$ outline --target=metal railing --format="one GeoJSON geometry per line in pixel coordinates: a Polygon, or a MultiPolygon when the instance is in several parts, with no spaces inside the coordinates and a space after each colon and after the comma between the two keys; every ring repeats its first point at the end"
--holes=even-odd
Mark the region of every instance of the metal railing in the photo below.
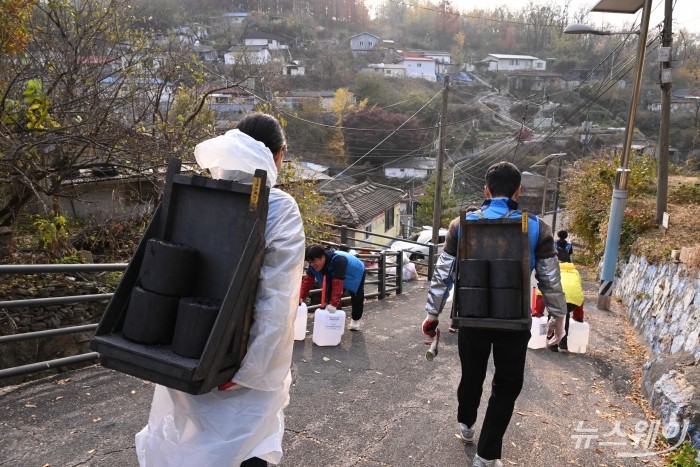
{"type": "MultiPolygon", "coordinates": [[[[400,252],[375,250],[361,253],[357,256],[367,265],[366,272],[365,286],[376,286],[376,292],[365,293],[365,298],[376,298],[382,300],[392,293],[402,294],[402,266],[400,252]]],[[[110,264],[82,264],[0,265],[0,275],[15,274],[41,274],[124,271],[128,265],[127,263],[112,263],[110,264]]],[[[97,360],[100,356],[96,351],[14,367],[0,369],[0,379],[30,374],[49,369],[97,360]]],[[[104,293],[41,298],[0,301],[0,310],[12,308],[70,304],[74,303],[107,301],[112,298],[113,293],[104,293]]],[[[84,332],[93,332],[99,324],[87,324],[53,329],[0,336],[0,346],[37,339],[53,337],[84,332]]],[[[319,305],[309,306],[310,311],[315,310],[319,305]]],[[[311,294],[320,294],[320,289],[315,289],[311,294]]],[[[350,301],[347,297],[342,299],[344,304],[350,301]]]]}
{"type": "MultiPolygon", "coordinates": [[[[126,269],[127,263],[111,263],[107,264],[51,264],[29,265],[0,265],[0,275],[7,274],[41,274],[122,271],[126,269]]],[[[0,369],[0,379],[24,375],[53,368],[57,368],[79,363],[97,360],[99,355],[93,352],[82,354],[15,367],[0,369]]],[[[0,309],[54,305],[85,302],[108,301],[112,296],[111,292],[103,294],[92,294],[4,301],[0,302],[0,309]]],[[[71,326],[62,328],[0,336],[0,345],[6,345],[10,343],[77,333],[96,330],[97,324],[87,324],[89,325],[71,326]]]]}
{"type": "Polygon", "coordinates": [[[327,245],[339,246],[361,250],[378,248],[378,251],[387,251],[389,246],[384,243],[378,243],[377,239],[400,240],[406,243],[428,248],[428,255],[422,259],[415,259],[411,261],[415,264],[426,268],[427,272],[417,271],[419,275],[425,276],[428,280],[432,279],[433,274],[438,254],[442,245],[423,244],[418,242],[375,233],[348,227],[344,225],[323,224],[332,229],[331,237],[338,241],[318,241],[327,245]],[[360,234],[365,238],[348,237],[350,232],[360,234]]]}

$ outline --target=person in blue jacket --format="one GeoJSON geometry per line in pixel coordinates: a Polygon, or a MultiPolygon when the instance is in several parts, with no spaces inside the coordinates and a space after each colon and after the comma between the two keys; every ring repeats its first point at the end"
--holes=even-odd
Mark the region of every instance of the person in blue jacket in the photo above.
{"type": "MultiPolygon", "coordinates": [[[[501,461],[503,438],[513,413],[515,402],[523,386],[527,345],[530,338],[529,329],[523,331],[480,328],[461,326],[458,331],[458,349],[462,373],[458,391],[457,419],[459,431],[457,436],[467,443],[475,443],[475,424],[490,355],[493,354],[494,370],[491,394],[482,426],[476,453],[472,467],[497,467],[503,465],[501,461]]],[[[561,282],[559,266],[551,228],[540,219],[528,215],[528,232],[530,252],[530,271],[535,270],[535,276],[547,307],[555,318],[550,321],[549,327],[554,336],[547,343],[551,346],[557,344],[565,334],[564,326],[567,309],[561,282]]],[[[500,162],[490,166],[486,173],[484,192],[486,199],[480,209],[466,213],[467,220],[510,218],[522,218],[522,213],[518,208],[516,201],[520,194],[521,173],[516,166],[508,162],[500,162]]],[[[460,224],[459,218],[452,221],[448,230],[443,251],[438,259],[431,283],[426,306],[427,315],[422,324],[422,331],[431,338],[435,336],[439,318],[454,280],[454,268],[460,224]]]]}
{"type": "Polygon", "coordinates": [[[353,331],[359,330],[359,322],[363,315],[364,297],[365,268],[364,263],[352,254],[332,249],[326,249],[321,245],[315,244],[308,247],[306,253],[306,261],[310,264],[302,280],[300,295],[300,301],[305,299],[315,282],[322,284],[324,275],[326,278],[326,287],[329,303],[325,308],[330,311],[341,308],[341,301],[344,289],[349,292],[351,299],[351,318],[349,329],[353,331]]]}

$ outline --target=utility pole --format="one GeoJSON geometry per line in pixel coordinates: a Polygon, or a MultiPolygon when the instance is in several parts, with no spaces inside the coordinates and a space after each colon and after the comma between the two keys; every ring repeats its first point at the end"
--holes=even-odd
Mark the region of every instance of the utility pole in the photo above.
{"type": "Polygon", "coordinates": [[[447,117],[448,92],[449,86],[449,76],[445,75],[442,101],[442,107],[440,119],[438,142],[438,153],[436,171],[435,194],[434,200],[433,217],[432,244],[437,246],[440,226],[442,202],[442,177],[444,158],[444,134],[447,117]]]}
{"type": "Polygon", "coordinates": [[[543,186],[543,190],[542,203],[540,215],[540,218],[544,219],[544,216],[546,211],[546,207],[548,183],[548,174],[549,164],[552,160],[547,160],[545,164],[545,170],[543,186]]]}
{"type": "MultiPolygon", "coordinates": [[[[532,165],[531,168],[540,167],[543,165],[545,166],[545,171],[543,187],[542,204],[540,215],[540,218],[544,219],[544,217],[546,210],[546,204],[548,188],[548,176],[549,164],[555,159],[559,159],[559,173],[557,179],[557,188],[558,186],[558,181],[561,174],[561,158],[567,154],[565,153],[555,153],[551,154],[543,159],[532,165]]],[[[555,202],[555,217],[556,215],[556,203],[558,203],[558,193],[555,202]]]]}
{"type": "Polygon", "coordinates": [[[562,167],[562,160],[560,157],[559,159],[557,177],[556,184],[556,188],[554,202],[554,207],[551,226],[552,232],[556,232],[556,224],[559,201],[560,186],[562,167]]]}
{"type": "Polygon", "coordinates": [[[656,221],[658,225],[662,224],[664,214],[667,208],[668,178],[669,148],[669,137],[672,79],[671,75],[672,63],[672,0],[665,0],[665,14],[660,55],[661,117],[658,148],[658,165],[656,211],[656,221]]]}
{"type": "Polygon", "coordinates": [[[603,262],[601,272],[597,310],[609,310],[616,270],[624,213],[627,202],[628,188],[631,172],[628,167],[629,159],[634,132],[634,126],[638,103],[646,49],[652,0],[643,0],[640,28],[637,52],[637,61],[635,77],[629,107],[628,117],[620,166],[617,170],[614,183],[603,262]]]}

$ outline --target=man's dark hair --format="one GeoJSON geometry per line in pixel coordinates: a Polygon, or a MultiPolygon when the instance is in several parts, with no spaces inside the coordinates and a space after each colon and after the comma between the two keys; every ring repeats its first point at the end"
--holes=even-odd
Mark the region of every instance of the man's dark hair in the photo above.
{"type": "Polygon", "coordinates": [[[317,244],[313,244],[308,247],[306,251],[305,257],[306,261],[310,261],[324,256],[326,253],[326,249],[321,245],[317,244]]]}
{"type": "Polygon", "coordinates": [[[268,114],[257,112],[247,113],[238,123],[236,127],[242,132],[262,143],[275,155],[286,142],[284,132],[278,120],[274,117],[268,114]]]}
{"type": "Polygon", "coordinates": [[[520,186],[521,182],[521,174],[518,168],[510,162],[503,161],[492,165],[487,170],[485,178],[485,183],[491,193],[491,197],[512,197],[520,186]]]}
{"type": "Polygon", "coordinates": [[[559,238],[563,240],[567,239],[568,235],[568,232],[565,230],[561,230],[557,232],[558,239],[559,238]]]}

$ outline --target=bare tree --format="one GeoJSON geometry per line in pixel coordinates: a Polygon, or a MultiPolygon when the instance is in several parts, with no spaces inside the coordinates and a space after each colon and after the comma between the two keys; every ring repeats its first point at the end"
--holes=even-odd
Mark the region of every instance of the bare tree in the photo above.
{"type": "MultiPolygon", "coordinates": [[[[150,36],[130,27],[138,18],[125,0],[55,0],[37,3],[28,25],[29,39],[25,51],[0,58],[0,219],[0,226],[12,226],[23,208],[32,200],[55,200],[64,193],[62,181],[72,177],[77,168],[98,164],[119,165],[142,171],[156,167],[172,156],[190,157],[192,146],[213,130],[213,120],[206,110],[204,97],[195,91],[207,75],[197,58],[174,42],[167,42],[163,47],[153,46],[150,36]],[[178,96],[187,106],[173,104],[178,96]]],[[[58,202],[53,202],[53,209],[58,209],[58,202]]]]}

